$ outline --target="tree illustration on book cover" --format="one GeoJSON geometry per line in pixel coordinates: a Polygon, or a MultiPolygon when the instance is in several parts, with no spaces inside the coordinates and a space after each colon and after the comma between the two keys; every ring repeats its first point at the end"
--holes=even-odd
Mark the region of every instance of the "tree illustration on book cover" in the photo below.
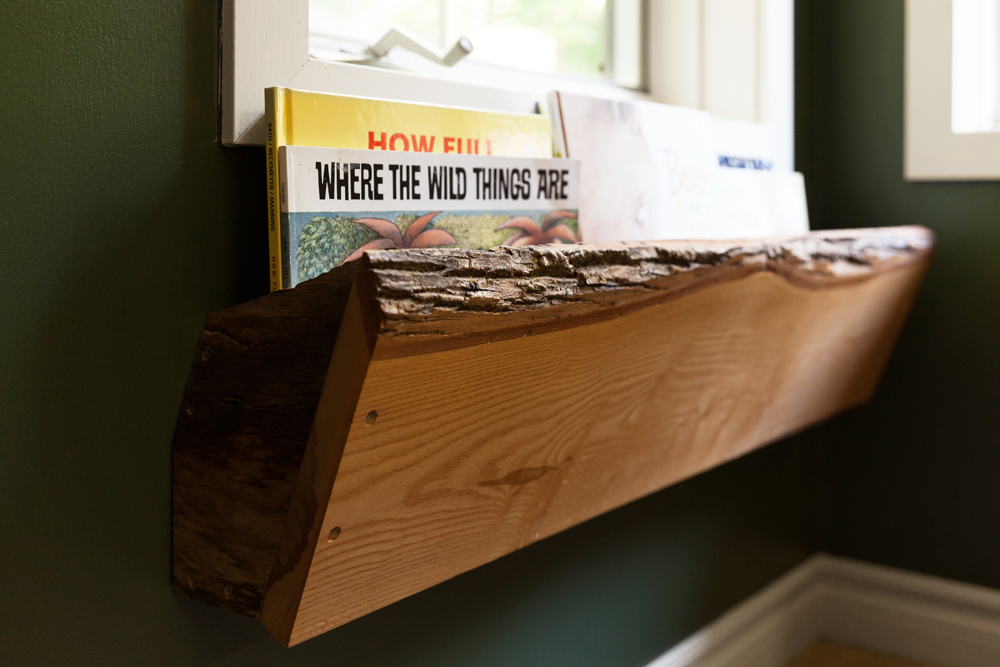
{"type": "Polygon", "coordinates": [[[528,245],[537,245],[562,242],[573,243],[578,240],[576,232],[564,222],[571,219],[575,222],[577,215],[575,211],[555,210],[545,215],[540,226],[533,218],[524,215],[514,217],[500,225],[495,229],[517,229],[518,231],[506,240],[503,245],[513,247],[528,245]]]}
{"type": "Polygon", "coordinates": [[[394,223],[381,218],[356,218],[353,223],[363,225],[373,230],[379,234],[380,238],[369,242],[358,248],[343,261],[350,261],[359,258],[366,250],[383,249],[426,248],[456,245],[457,241],[451,234],[444,230],[433,228],[427,228],[432,219],[442,212],[438,211],[421,216],[405,227],[405,232],[401,233],[399,227],[394,223]]]}
{"type": "MultiPolygon", "coordinates": [[[[577,211],[560,209],[528,212],[518,211],[518,215],[496,211],[468,212],[429,212],[420,215],[408,212],[361,213],[356,216],[345,214],[291,214],[290,218],[308,217],[308,222],[301,226],[295,253],[296,269],[292,274],[296,283],[311,279],[346,262],[360,258],[365,251],[380,249],[455,247],[482,249],[504,245],[512,247],[552,243],[573,243],[578,241],[577,211]]],[[[296,227],[295,220],[290,220],[292,230],[296,227]]]]}

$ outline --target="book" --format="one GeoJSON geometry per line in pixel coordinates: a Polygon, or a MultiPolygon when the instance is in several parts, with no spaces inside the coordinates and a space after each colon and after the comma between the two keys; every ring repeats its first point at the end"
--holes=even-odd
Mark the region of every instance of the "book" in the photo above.
{"type": "Polygon", "coordinates": [[[738,238],[808,232],[804,183],[801,174],[770,171],[770,161],[722,156],[715,150],[714,122],[707,112],[651,102],[609,100],[556,91],[550,95],[555,153],[582,161],[580,234],[584,242],[645,240],[738,238]]]}
{"type": "Polygon", "coordinates": [[[809,224],[803,175],[799,173],[747,168],[720,167],[715,169],[711,176],[713,215],[712,238],[745,238],[776,235],[803,234],[809,231],[809,224]]]}
{"type": "Polygon", "coordinates": [[[265,108],[270,277],[271,290],[280,289],[286,272],[281,259],[279,187],[281,176],[278,155],[281,146],[292,145],[390,151],[539,158],[550,158],[552,149],[550,119],[536,114],[517,114],[310,92],[274,87],[265,90],[265,108]]]}
{"type": "Polygon", "coordinates": [[[583,162],[580,230],[585,242],[698,238],[711,221],[709,172],[718,165],[712,151],[711,117],[703,111],[646,102],[610,100],[556,91],[549,96],[555,126],[553,134],[557,153],[583,162]]]}
{"type": "Polygon", "coordinates": [[[504,158],[461,154],[391,152],[286,145],[279,148],[280,250],[283,269],[280,285],[289,288],[356,258],[368,249],[451,247],[477,249],[547,243],[575,243],[578,239],[579,161],[562,159],[504,158]]]}

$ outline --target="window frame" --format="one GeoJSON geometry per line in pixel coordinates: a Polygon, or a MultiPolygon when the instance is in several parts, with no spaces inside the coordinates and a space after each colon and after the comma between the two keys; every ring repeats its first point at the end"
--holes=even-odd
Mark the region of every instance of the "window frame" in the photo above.
{"type": "Polygon", "coordinates": [[[958,180],[1000,180],[1000,132],[954,133],[952,127],[952,22],[953,4],[951,0],[907,0],[905,22],[904,125],[904,178],[909,181],[958,180]]]}
{"type": "MultiPolygon", "coordinates": [[[[636,91],[598,80],[524,73],[513,86],[509,77],[498,87],[466,83],[420,74],[355,64],[322,60],[309,55],[308,0],[222,0],[220,108],[221,144],[228,146],[259,146],[265,144],[263,88],[281,86],[323,92],[527,113],[553,89],[625,100],[645,99],[703,109],[704,90],[714,83],[706,80],[704,49],[713,28],[706,23],[705,3],[746,2],[742,0],[651,0],[647,3],[645,73],[648,91],[636,91]],[[678,35],[685,35],[680,47],[673,46],[678,35]]],[[[754,0],[757,14],[755,100],[755,122],[714,118],[719,153],[744,157],[766,146],[777,170],[793,169],[793,0],[754,0]]]]}
{"type": "MultiPolygon", "coordinates": [[[[647,90],[645,54],[648,50],[644,21],[649,17],[649,5],[652,0],[629,0],[638,4],[638,28],[644,33],[640,38],[638,59],[639,81],[631,84],[621,82],[624,77],[616,69],[619,53],[617,38],[604,33],[602,40],[606,49],[604,61],[608,68],[603,76],[595,72],[590,75],[575,73],[552,73],[523,70],[479,60],[474,56],[462,62],[462,67],[448,68],[432,65],[415,54],[406,54],[401,62],[392,58],[406,52],[395,51],[389,60],[405,69],[411,64],[415,65],[414,69],[429,76],[473,84],[486,78],[494,83],[496,87],[516,89],[525,87],[525,78],[537,80],[539,84],[550,89],[556,86],[574,85],[582,89],[592,89],[600,94],[610,87],[630,89],[642,97],[647,90]]],[[[368,46],[363,40],[350,38],[344,35],[310,31],[310,51],[313,58],[324,59],[322,52],[333,53],[344,48],[345,54],[335,55],[329,59],[349,63],[357,61],[353,56],[368,46]]],[[[612,31],[620,29],[617,23],[620,0],[605,0],[606,27],[612,31]]]]}

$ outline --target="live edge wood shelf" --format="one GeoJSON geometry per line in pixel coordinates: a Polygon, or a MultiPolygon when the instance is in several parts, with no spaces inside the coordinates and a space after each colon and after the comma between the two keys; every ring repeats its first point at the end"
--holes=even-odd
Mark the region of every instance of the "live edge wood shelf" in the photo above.
{"type": "Polygon", "coordinates": [[[174,583],[191,597],[257,618],[285,646],[306,639],[647,494],[718,465],[870,398],[924,272],[935,241],[923,227],[896,227],[738,241],[542,246],[473,251],[447,249],[379,251],[299,286],[208,316],[177,422],[173,454],[174,583]]]}

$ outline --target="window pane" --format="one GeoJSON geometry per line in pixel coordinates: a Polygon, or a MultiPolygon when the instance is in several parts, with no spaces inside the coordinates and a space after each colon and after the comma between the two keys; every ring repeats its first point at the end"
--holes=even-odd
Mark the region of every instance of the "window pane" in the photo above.
{"type": "Polygon", "coordinates": [[[994,132],[1000,131],[1000,47],[1000,0],[953,0],[952,46],[952,132],[959,133],[994,132]]]}
{"type": "Polygon", "coordinates": [[[639,88],[642,83],[642,9],[641,0],[613,0],[612,18],[612,52],[611,65],[614,82],[622,86],[630,88],[639,88]]]}
{"type": "MultiPolygon", "coordinates": [[[[540,0],[310,0],[310,33],[370,44],[375,41],[393,24],[400,25],[442,51],[463,34],[471,39],[475,50],[470,58],[484,62],[540,72],[601,76],[610,75],[608,58],[611,5],[612,0],[540,0]]],[[[635,71],[639,56],[624,57],[630,47],[624,46],[625,51],[614,50],[615,55],[626,63],[629,69],[622,82],[630,83],[637,78],[635,71]]],[[[631,30],[639,30],[639,21],[621,20],[632,25],[631,30]]],[[[639,0],[617,0],[625,4],[638,6],[639,0]]],[[[635,50],[640,42],[637,33],[631,41],[635,50]]],[[[627,27],[620,25],[615,37],[627,27]]],[[[627,13],[621,19],[632,19],[627,13]]]]}

